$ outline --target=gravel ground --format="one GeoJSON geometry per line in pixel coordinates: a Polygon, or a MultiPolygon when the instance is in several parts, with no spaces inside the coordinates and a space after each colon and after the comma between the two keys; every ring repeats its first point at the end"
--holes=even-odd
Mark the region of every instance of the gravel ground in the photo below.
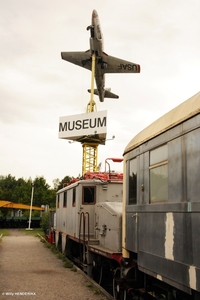
{"type": "Polygon", "coordinates": [[[61,299],[80,300],[103,300],[108,299],[103,295],[98,295],[88,286],[90,283],[80,272],[74,272],[70,269],[64,268],[62,260],[58,259],[54,254],[41,243],[39,238],[32,236],[26,235],[16,229],[17,230],[9,230],[11,236],[5,236],[0,244],[0,299],[8,300],[11,299],[27,299],[57,300],[61,299]]]}

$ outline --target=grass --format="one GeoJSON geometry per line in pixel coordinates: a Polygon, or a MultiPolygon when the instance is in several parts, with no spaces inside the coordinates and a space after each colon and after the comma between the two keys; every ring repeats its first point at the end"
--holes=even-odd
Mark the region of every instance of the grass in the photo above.
{"type": "Polygon", "coordinates": [[[9,233],[7,229],[0,229],[0,235],[3,234],[3,236],[9,236],[9,233]]]}
{"type": "Polygon", "coordinates": [[[9,236],[9,234],[8,230],[4,229],[0,229],[0,244],[2,241],[2,237],[5,236],[9,236]]]}
{"type": "Polygon", "coordinates": [[[8,230],[4,229],[0,229],[0,244],[2,241],[2,237],[4,236],[8,236],[9,234],[8,230]]]}
{"type": "Polygon", "coordinates": [[[67,259],[65,260],[67,261],[65,261],[63,266],[66,268],[71,268],[72,270],[73,266],[73,263],[67,259]]]}
{"type": "MultiPolygon", "coordinates": [[[[44,237],[44,233],[42,229],[40,228],[38,229],[29,230],[23,229],[19,229],[19,230],[27,235],[37,236],[37,234],[39,234],[44,237]]],[[[2,234],[2,238],[4,236],[9,236],[9,231],[6,229],[0,229],[0,237],[2,234]]],[[[0,241],[0,243],[2,239],[1,237],[0,241]]]]}
{"type": "Polygon", "coordinates": [[[62,260],[63,262],[63,267],[68,268],[69,268],[73,271],[76,272],[77,270],[76,268],[70,260],[55,247],[55,245],[51,244],[49,244],[46,240],[42,239],[41,238],[41,242],[44,243],[44,246],[52,251],[57,257],[57,258],[62,260]]]}
{"type": "Polygon", "coordinates": [[[21,231],[27,235],[31,235],[36,236],[37,234],[41,234],[39,235],[44,236],[44,232],[40,227],[39,229],[35,228],[37,229],[28,230],[24,229],[20,229],[20,231],[21,231]]]}
{"type": "Polygon", "coordinates": [[[92,290],[94,294],[98,295],[101,294],[100,290],[91,283],[87,284],[87,287],[91,289],[92,290]]]}

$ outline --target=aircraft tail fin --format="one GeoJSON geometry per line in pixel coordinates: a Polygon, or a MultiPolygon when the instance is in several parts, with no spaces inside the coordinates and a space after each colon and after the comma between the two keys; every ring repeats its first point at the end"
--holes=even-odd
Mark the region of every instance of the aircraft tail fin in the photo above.
{"type": "Polygon", "coordinates": [[[113,98],[118,99],[119,97],[119,96],[111,92],[110,89],[105,89],[105,92],[104,97],[107,98],[113,98]]]}
{"type": "MultiPolygon", "coordinates": [[[[119,96],[111,92],[110,89],[105,89],[104,98],[113,98],[118,99],[119,97],[119,96]]],[[[99,95],[98,92],[98,90],[96,89],[94,89],[94,93],[95,95],[99,95]]],[[[91,89],[88,89],[88,92],[91,93],[91,89]]]]}

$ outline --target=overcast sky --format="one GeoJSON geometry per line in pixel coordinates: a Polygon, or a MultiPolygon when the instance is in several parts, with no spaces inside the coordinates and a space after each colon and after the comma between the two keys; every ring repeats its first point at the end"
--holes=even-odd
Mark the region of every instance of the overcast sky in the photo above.
{"type": "Polygon", "coordinates": [[[25,179],[43,176],[51,186],[53,180],[57,178],[62,179],[67,175],[75,177],[82,172],[82,146],[78,143],[69,144],[66,140],[58,139],[58,131],[59,117],[85,113],[87,104],[90,99],[90,95],[87,91],[91,82],[91,72],[62,60],[60,55],[60,51],[84,51],[89,49],[89,39],[90,33],[85,28],[91,24],[91,15],[94,8],[98,12],[104,37],[104,51],[109,54],[141,65],[141,74],[106,74],[106,87],[110,87],[113,93],[119,94],[119,100],[105,99],[105,103],[100,103],[97,96],[95,96],[98,111],[107,110],[108,119],[107,138],[115,137],[114,141],[108,141],[105,146],[99,146],[99,162],[104,162],[107,157],[122,157],[124,149],[130,140],[145,127],[171,109],[200,91],[200,0],[101,0],[89,0],[84,1],[76,0],[0,0],[0,157],[0,174],[5,176],[9,174],[17,178],[21,177],[25,179]]]}

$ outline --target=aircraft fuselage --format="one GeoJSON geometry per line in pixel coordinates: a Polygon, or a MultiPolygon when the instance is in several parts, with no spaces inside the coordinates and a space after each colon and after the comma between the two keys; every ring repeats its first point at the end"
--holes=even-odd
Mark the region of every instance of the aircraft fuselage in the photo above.
{"type": "Polygon", "coordinates": [[[92,15],[91,26],[89,26],[90,32],[91,30],[90,45],[90,49],[91,55],[94,54],[97,56],[95,57],[102,57],[103,47],[103,37],[100,24],[99,18],[97,12],[94,10],[93,9],[92,15]]]}
{"type": "MultiPolygon", "coordinates": [[[[105,98],[119,98],[118,96],[110,91],[110,89],[105,89],[105,73],[140,73],[140,65],[115,57],[109,55],[104,52],[104,48],[103,35],[101,29],[99,18],[96,10],[93,10],[92,14],[91,25],[87,26],[87,30],[90,30],[90,37],[89,41],[90,45],[90,49],[84,52],[83,51],[75,52],[61,52],[62,59],[75,64],[86,69],[91,70],[92,66],[92,56],[95,55],[95,77],[96,85],[97,89],[94,89],[94,94],[98,95],[101,102],[103,102],[105,98]]],[[[90,92],[92,90],[87,90],[90,92]]]]}
{"type": "Polygon", "coordinates": [[[95,79],[98,92],[100,100],[102,103],[104,100],[104,94],[105,78],[103,70],[106,66],[104,63],[102,59],[104,46],[103,35],[101,30],[100,21],[97,13],[96,10],[93,10],[92,15],[91,26],[88,26],[88,30],[89,28],[91,33],[90,42],[90,49],[91,57],[94,53],[96,57],[95,72],[95,79]]]}

